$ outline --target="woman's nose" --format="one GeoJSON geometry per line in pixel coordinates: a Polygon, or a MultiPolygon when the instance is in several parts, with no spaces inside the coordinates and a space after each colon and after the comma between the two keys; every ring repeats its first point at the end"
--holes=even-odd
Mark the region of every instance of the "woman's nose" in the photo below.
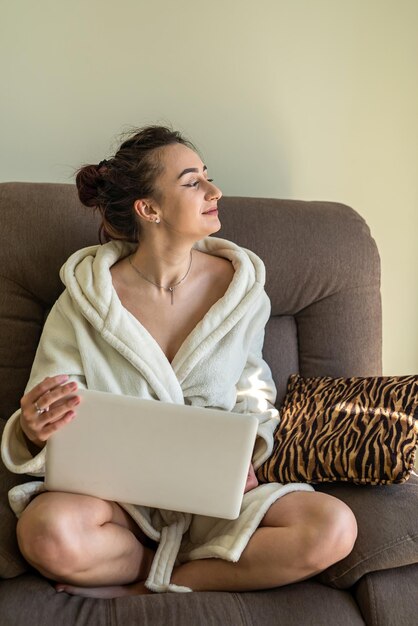
{"type": "Polygon", "coordinates": [[[207,199],[215,199],[219,200],[222,196],[222,192],[217,186],[212,183],[208,181],[208,189],[206,195],[207,199]]]}

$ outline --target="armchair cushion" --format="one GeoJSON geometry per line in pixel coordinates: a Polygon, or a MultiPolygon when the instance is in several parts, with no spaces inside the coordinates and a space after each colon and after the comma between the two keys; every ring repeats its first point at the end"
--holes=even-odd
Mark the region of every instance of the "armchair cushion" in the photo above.
{"type": "Polygon", "coordinates": [[[281,421],[275,433],[275,442],[272,456],[257,470],[260,482],[275,481],[285,483],[301,481],[315,483],[341,481],[362,484],[384,484],[405,482],[413,469],[418,433],[418,376],[333,378],[327,377],[303,378],[298,375],[292,375],[289,380],[288,388],[281,411],[281,421]]]}
{"type": "Polygon", "coordinates": [[[381,485],[377,486],[336,483],[325,483],[315,486],[315,490],[334,496],[346,503],[351,509],[356,517],[358,528],[358,536],[352,552],[345,558],[321,573],[318,577],[321,583],[340,589],[349,589],[364,576],[373,572],[407,566],[418,563],[418,521],[417,512],[418,490],[418,476],[414,471],[409,480],[401,485],[381,485]]]}
{"type": "MultiPolygon", "coordinates": [[[[28,480],[33,480],[33,478],[15,474],[8,471],[0,458],[0,579],[8,578],[12,578],[25,572],[31,568],[21,555],[18,546],[16,536],[16,526],[17,520],[15,515],[9,506],[7,494],[10,489],[16,484],[20,484],[28,480]]],[[[1,438],[5,422],[0,418],[0,440],[1,438]]]]}

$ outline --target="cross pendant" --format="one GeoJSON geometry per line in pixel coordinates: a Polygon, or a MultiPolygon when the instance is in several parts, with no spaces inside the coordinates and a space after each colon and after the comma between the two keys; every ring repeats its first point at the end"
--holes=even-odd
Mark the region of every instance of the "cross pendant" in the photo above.
{"type": "Polygon", "coordinates": [[[173,287],[169,287],[168,290],[170,291],[171,295],[171,305],[173,305],[173,295],[174,289],[173,287]]]}

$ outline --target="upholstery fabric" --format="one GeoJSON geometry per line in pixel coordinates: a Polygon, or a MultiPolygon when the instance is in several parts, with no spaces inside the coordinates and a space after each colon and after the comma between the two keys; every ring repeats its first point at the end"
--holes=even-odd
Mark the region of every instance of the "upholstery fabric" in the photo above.
{"type": "Polygon", "coordinates": [[[78,203],[74,185],[17,183],[0,183],[0,202],[2,221],[0,232],[0,291],[3,295],[0,299],[0,361],[2,366],[0,370],[0,417],[7,419],[18,406],[19,399],[28,380],[37,345],[47,313],[63,289],[58,272],[64,261],[77,249],[97,242],[98,223],[94,215],[78,203]]]}
{"type": "Polygon", "coordinates": [[[0,601],[2,626],[55,625],[60,624],[82,626],[114,626],[139,624],[143,626],[158,626],[164,624],[171,626],[321,626],[361,626],[365,623],[351,594],[326,587],[314,581],[308,581],[269,591],[240,593],[206,592],[187,594],[160,594],[103,600],[90,599],[56,593],[50,583],[30,574],[0,583],[0,601]],[[15,599],[24,595],[24,602],[17,613],[15,599]]]}
{"type": "Polygon", "coordinates": [[[271,591],[250,592],[238,594],[246,611],[247,619],[244,623],[249,626],[263,626],[267,624],[273,626],[356,626],[364,623],[359,609],[350,593],[331,589],[312,580],[274,589],[274,602],[272,602],[273,595],[271,591]]]}
{"type": "Polygon", "coordinates": [[[418,564],[398,569],[390,569],[365,576],[356,587],[355,596],[365,620],[368,626],[397,626],[406,625],[410,626],[418,624],[418,564]],[[412,602],[405,602],[405,598],[411,598],[412,602]]]}
{"type": "Polygon", "coordinates": [[[406,483],[398,485],[368,486],[352,486],[340,483],[315,485],[315,490],[327,493],[345,502],[351,509],[356,517],[358,528],[358,536],[353,551],[343,560],[335,564],[319,575],[319,580],[323,583],[339,589],[349,589],[364,576],[372,572],[418,563],[418,517],[417,513],[418,495],[418,476],[414,473],[406,483]]]}
{"type": "MultiPolygon", "coordinates": [[[[12,578],[21,574],[29,570],[29,566],[21,555],[17,545],[16,532],[16,517],[9,505],[7,494],[10,488],[19,483],[19,478],[24,479],[20,482],[26,482],[32,479],[26,476],[19,477],[17,474],[13,474],[7,470],[0,460],[0,579],[4,578],[12,578]]],[[[0,440],[4,427],[5,421],[0,418],[0,440]]]]}

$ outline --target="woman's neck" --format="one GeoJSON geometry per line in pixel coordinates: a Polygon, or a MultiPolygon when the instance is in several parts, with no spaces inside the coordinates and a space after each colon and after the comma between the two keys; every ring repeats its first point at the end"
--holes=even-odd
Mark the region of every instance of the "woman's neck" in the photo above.
{"type": "Polygon", "coordinates": [[[190,266],[192,244],[164,246],[160,245],[156,242],[149,242],[145,241],[140,243],[137,249],[131,258],[132,264],[149,280],[159,285],[166,287],[173,285],[182,279],[186,274],[190,266]]]}

